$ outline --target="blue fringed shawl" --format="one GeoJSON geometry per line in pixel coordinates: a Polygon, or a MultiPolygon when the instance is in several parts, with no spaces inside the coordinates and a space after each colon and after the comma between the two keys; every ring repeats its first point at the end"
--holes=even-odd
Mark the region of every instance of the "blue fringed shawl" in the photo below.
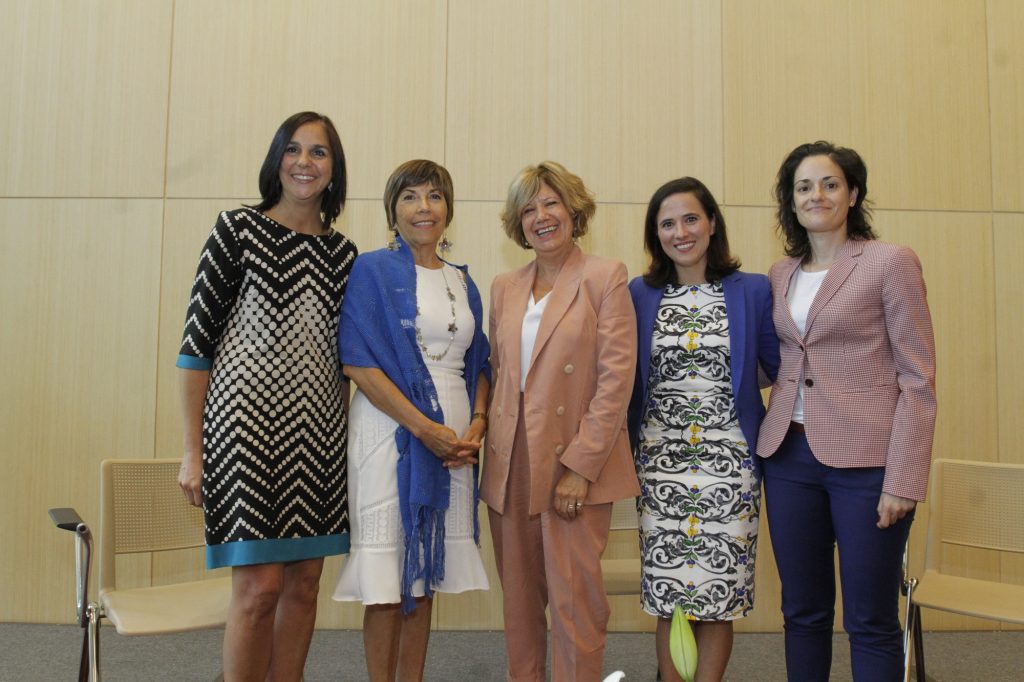
{"type": "MultiPolygon", "coordinates": [[[[445,423],[435,388],[416,341],[415,332],[416,302],[416,272],[412,253],[398,236],[400,247],[396,252],[383,249],[359,255],[353,266],[345,294],[338,331],[338,346],[342,365],[379,368],[415,407],[436,423],[445,423]]],[[[432,597],[434,588],[444,577],[445,512],[449,504],[450,476],[440,459],[400,424],[395,435],[398,452],[397,476],[400,511],[405,539],[405,550],[401,578],[402,611],[407,614],[416,608],[411,588],[417,579],[423,578],[426,597],[432,597]]],[[[477,383],[481,371],[490,382],[489,345],[483,333],[482,305],[479,293],[465,266],[459,266],[465,276],[469,303],[476,324],[473,340],[465,355],[464,375],[471,411],[474,404],[477,383]]],[[[479,545],[477,470],[474,465],[474,535],[479,545]]]]}

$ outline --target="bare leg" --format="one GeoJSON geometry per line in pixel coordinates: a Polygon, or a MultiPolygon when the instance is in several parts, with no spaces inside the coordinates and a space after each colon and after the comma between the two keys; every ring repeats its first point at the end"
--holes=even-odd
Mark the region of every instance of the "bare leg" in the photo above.
{"type": "Polygon", "coordinates": [[[733,642],[733,621],[693,621],[695,638],[698,650],[698,664],[694,682],[719,682],[723,679],[731,653],[733,642]]]}
{"type": "Polygon", "coordinates": [[[430,633],[432,604],[432,600],[424,597],[416,600],[417,604],[415,611],[403,618],[399,655],[398,678],[399,682],[420,682],[423,678],[427,648],[430,633]]]}
{"type": "Polygon", "coordinates": [[[363,629],[364,648],[369,678],[370,682],[394,682],[397,669],[399,648],[402,626],[402,617],[399,604],[375,604],[366,606],[364,610],[363,629]]]}
{"type": "MultiPolygon", "coordinates": [[[[731,652],[733,640],[733,629],[731,621],[691,621],[698,650],[698,665],[694,682],[720,682],[724,675],[731,652]]],[[[663,682],[681,682],[681,678],[676,671],[669,652],[669,635],[671,628],[671,618],[658,618],[656,634],[656,647],[658,664],[663,682]]]]}
{"type": "Polygon", "coordinates": [[[307,560],[285,564],[282,591],[278,602],[274,627],[273,651],[269,679],[275,682],[300,682],[316,620],[318,591],[323,564],[323,558],[307,560]]]}
{"type": "Polygon", "coordinates": [[[393,682],[397,679],[403,682],[418,682],[423,679],[427,646],[430,632],[432,600],[419,597],[416,610],[407,616],[402,616],[399,604],[381,604],[367,605],[364,610],[363,630],[364,634],[364,646],[370,682],[393,682]]]}
{"type": "Polygon", "coordinates": [[[656,653],[661,680],[664,682],[681,682],[681,678],[675,668],[671,658],[669,646],[669,637],[671,626],[671,619],[659,617],[656,630],[656,653]]]}
{"type": "Polygon", "coordinates": [[[225,628],[223,658],[224,676],[225,682],[263,682],[268,674],[273,648],[275,612],[282,589],[284,570],[283,564],[260,564],[248,566],[237,566],[232,569],[232,596],[225,628]]]}

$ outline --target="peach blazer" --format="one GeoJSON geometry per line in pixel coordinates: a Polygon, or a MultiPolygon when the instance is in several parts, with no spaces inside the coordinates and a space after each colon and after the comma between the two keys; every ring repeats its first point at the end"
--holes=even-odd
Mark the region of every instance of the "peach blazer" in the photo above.
{"type": "Polygon", "coordinates": [[[774,300],[774,323],[780,340],[781,366],[772,390],[767,414],[761,425],[757,453],[768,458],[777,451],[789,428],[799,381],[805,383],[804,408],[806,435],[815,458],[831,467],[885,467],[883,492],[920,501],[925,500],[936,416],[935,347],[921,265],[915,253],[907,247],[876,241],[851,240],[847,241],[825,278],[811,306],[804,336],[799,331],[788,309],[787,294],[793,274],[801,261],[790,257],[774,264],[769,274],[774,300]]]}
{"type": "Polygon", "coordinates": [[[567,467],[591,481],[585,503],[603,503],[638,495],[639,487],[628,440],[625,419],[634,379],[637,345],[635,314],[627,286],[626,268],[620,261],[584,254],[577,246],[560,271],[541,319],[523,397],[524,414],[520,415],[521,329],[536,273],[536,263],[498,276],[491,286],[489,330],[493,379],[487,439],[480,492],[481,499],[498,513],[503,512],[510,460],[518,418],[524,418],[531,473],[530,514],[545,512],[551,508],[554,488],[567,467]]]}

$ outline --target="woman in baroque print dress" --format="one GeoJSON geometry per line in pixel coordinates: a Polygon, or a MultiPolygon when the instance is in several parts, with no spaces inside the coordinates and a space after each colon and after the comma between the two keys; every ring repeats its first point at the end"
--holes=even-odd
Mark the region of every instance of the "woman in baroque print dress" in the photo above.
{"type": "Polygon", "coordinates": [[[661,186],[650,200],[645,222],[645,247],[652,260],[647,273],[629,284],[638,321],[638,363],[628,422],[641,489],[639,497],[642,571],[641,600],[645,611],[658,617],[656,644],[662,680],[677,680],[668,650],[671,616],[678,605],[693,623],[698,649],[697,681],[722,680],[732,647],[732,621],[748,614],[752,607],[761,479],[752,450],[764,410],[759,391],[758,370],[773,378],[779,365],[778,345],[772,320],[770,291],[766,277],[738,272],[739,263],[729,252],[725,221],[715,199],[699,180],[683,177],[661,186]]]}

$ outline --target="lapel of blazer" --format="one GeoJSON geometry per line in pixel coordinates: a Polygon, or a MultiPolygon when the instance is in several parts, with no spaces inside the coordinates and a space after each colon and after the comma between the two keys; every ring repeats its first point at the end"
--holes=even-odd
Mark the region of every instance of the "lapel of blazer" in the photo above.
{"type": "Polygon", "coordinates": [[[503,340],[509,351],[506,355],[508,370],[502,373],[514,380],[517,392],[520,384],[521,370],[521,330],[534,278],[536,267],[535,261],[528,264],[514,273],[503,295],[501,317],[508,319],[509,323],[505,327],[505,336],[503,340]]]}
{"type": "Polygon", "coordinates": [[[830,267],[811,305],[806,322],[804,338],[809,338],[813,323],[818,314],[838,291],[857,265],[857,259],[863,250],[864,242],[860,240],[848,239],[842,248],[836,260],[830,267]]]}
{"type": "Polygon", "coordinates": [[[791,285],[794,272],[800,264],[800,258],[790,257],[773,273],[780,285],[777,291],[773,281],[773,294],[776,300],[776,305],[782,305],[785,313],[782,317],[785,330],[792,338],[798,340],[803,338],[792,316],[787,298],[788,292],[791,285]]]}
{"type": "Polygon", "coordinates": [[[746,297],[742,277],[736,272],[724,278],[722,283],[729,327],[730,365],[731,379],[734,397],[740,395],[739,389],[744,369],[746,338],[746,297]]]}
{"type": "MultiPolygon", "coordinates": [[[[578,294],[585,256],[577,245],[561,269],[557,277],[540,322],[531,359],[531,369],[536,359],[553,332],[558,323],[566,313],[578,294]]],[[[531,277],[528,288],[532,287],[533,278],[531,277]]]]}

